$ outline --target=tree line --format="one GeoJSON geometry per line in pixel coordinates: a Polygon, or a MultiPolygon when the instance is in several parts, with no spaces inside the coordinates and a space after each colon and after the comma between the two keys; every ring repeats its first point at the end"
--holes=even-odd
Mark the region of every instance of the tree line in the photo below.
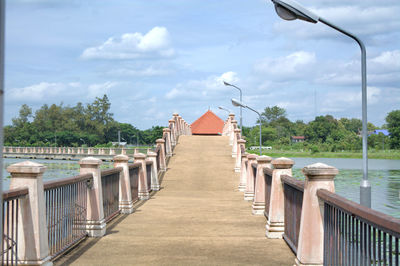
{"type": "Polygon", "coordinates": [[[34,113],[28,105],[24,104],[20,107],[19,116],[12,119],[12,124],[4,127],[4,145],[9,146],[71,146],[75,147],[82,146],[112,146],[111,142],[118,142],[118,131],[120,131],[121,142],[122,141],[134,144],[154,144],[156,139],[161,138],[163,133],[163,127],[159,126],[154,126],[150,129],[144,130],[140,130],[131,124],[119,122],[113,119],[113,115],[110,111],[111,104],[107,96],[107,94],[102,97],[96,97],[93,102],[85,105],[79,102],[74,106],[65,106],[62,104],[43,105],[34,113]]]}
{"type": "MultiPolygon", "coordinates": [[[[262,133],[262,141],[263,146],[271,146],[277,149],[286,149],[309,150],[312,152],[327,151],[333,152],[346,150],[347,151],[358,151],[362,150],[362,140],[361,136],[362,122],[360,119],[352,118],[343,118],[337,119],[330,115],[318,116],[312,121],[306,123],[301,120],[293,122],[289,120],[285,109],[277,106],[265,108],[261,115],[262,133]],[[291,136],[304,136],[306,141],[302,142],[292,143],[291,136]]],[[[387,114],[386,119],[386,124],[380,128],[368,122],[368,131],[371,132],[377,129],[387,129],[391,135],[386,136],[382,133],[376,134],[369,134],[368,139],[368,147],[371,149],[383,150],[382,149],[400,149],[400,110],[395,110],[387,114]]],[[[243,134],[246,138],[248,146],[257,146],[259,143],[259,125],[252,127],[243,127],[243,134]]]]}

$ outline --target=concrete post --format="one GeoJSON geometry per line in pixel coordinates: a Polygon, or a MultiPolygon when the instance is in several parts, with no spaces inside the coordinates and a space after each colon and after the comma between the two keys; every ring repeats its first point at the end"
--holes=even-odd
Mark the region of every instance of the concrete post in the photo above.
{"type": "Polygon", "coordinates": [[[179,123],[178,119],[179,115],[178,113],[174,113],[173,116],[173,120],[175,120],[174,131],[175,139],[177,143],[179,135],[178,129],[179,127],[179,123]]]}
{"type": "Polygon", "coordinates": [[[229,137],[230,135],[230,145],[232,146],[234,144],[234,140],[235,136],[234,131],[237,127],[237,122],[236,120],[232,120],[231,123],[231,129],[229,135],[230,133],[229,137]]]}
{"type": "Polygon", "coordinates": [[[101,160],[91,157],[87,157],[79,160],[80,170],[80,174],[87,174],[89,173],[93,175],[93,184],[92,188],[88,188],[87,211],[87,218],[86,229],[90,237],[100,237],[105,235],[106,229],[106,224],[104,219],[102,187],[100,166],[103,162],[101,160]]]}
{"type": "Polygon", "coordinates": [[[46,265],[52,265],[49,254],[48,234],[46,220],[46,207],[44,195],[43,177],[46,167],[40,164],[28,161],[14,164],[7,167],[7,171],[11,174],[10,189],[16,189],[24,187],[28,188],[29,194],[24,198],[20,200],[20,204],[18,212],[18,253],[18,263],[23,264],[46,265]]]}
{"type": "Polygon", "coordinates": [[[183,135],[183,118],[180,116],[178,116],[178,133],[179,135],[183,135]]]}
{"type": "Polygon", "coordinates": [[[166,144],[166,157],[171,157],[172,155],[172,149],[170,133],[172,131],[168,128],[164,128],[163,131],[163,135],[165,136],[166,144]]]}
{"type": "Polygon", "coordinates": [[[246,141],[243,139],[239,139],[237,142],[237,152],[235,166],[235,172],[241,172],[242,150],[242,146],[244,149],[246,141]]]}
{"type": "Polygon", "coordinates": [[[238,143],[237,142],[240,138],[240,129],[235,129],[234,132],[234,138],[232,148],[232,157],[235,158],[236,158],[237,154],[238,143]]]}
{"type": "Polygon", "coordinates": [[[128,161],[129,161],[129,157],[125,155],[118,155],[113,157],[114,161],[114,167],[120,167],[124,168],[120,175],[119,190],[119,208],[123,214],[129,214],[134,212],[130,181],[128,161]]]}
{"type": "Polygon", "coordinates": [[[138,195],[140,200],[145,200],[149,199],[149,189],[147,185],[147,176],[146,159],[146,155],[142,153],[137,153],[135,154],[134,155],[134,161],[140,163],[141,163],[141,165],[139,169],[139,174],[138,191],[138,195]]]}
{"type": "Polygon", "coordinates": [[[241,154],[242,159],[241,160],[241,165],[240,180],[239,185],[238,187],[239,191],[245,192],[246,188],[247,180],[247,171],[246,164],[248,160],[247,158],[248,154],[246,151],[245,153],[241,154]]]}
{"type": "Polygon", "coordinates": [[[157,154],[153,152],[149,151],[147,153],[148,160],[151,161],[152,161],[152,165],[151,184],[151,189],[155,191],[158,191],[160,188],[160,186],[158,178],[157,159],[157,154]]]}
{"type": "Polygon", "coordinates": [[[160,169],[159,169],[161,172],[165,172],[167,168],[166,167],[166,163],[165,150],[164,146],[165,140],[161,139],[157,139],[156,142],[157,146],[161,147],[160,148],[160,164],[160,169]]]}
{"type": "Polygon", "coordinates": [[[272,161],[273,169],[272,175],[271,186],[270,202],[268,211],[266,227],[266,236],[269,238],[282,238],[284,231],[284,192],[283,185],[281,181],[281,175],[287,175],[292,176],[292,168],[294,161],[287,158],[282,157],[276,159],[272,161]]]}
{"type": "Polygon", "coordinates": [[[232,113],[230,113],[228,118],[227,135],[229,135],[230,136],[233,130],[232,127],[232,121],[235,120],[235,115],[232,113]]]}
{"type": "Polygon", "coordinates": [[[264,168],[270,168],[271,170],[271,162],[272,158],[268,156],[262,155],[264,156],[258,156],[257,159],[257,171],[255,183],[255,189],[254,198],[252,206],[252,214],[257,215],[264,215],[265,207],[265,187],[264,168]]]}
{"type": "Polygon", "coordinates": [[[170,118],[169,123],[171,130],[170,135],[171,133],[171,143],[172,147],[175,147],[176,145],[175,128],[175,120],[171,119],[170,118]]]}
{"type": "Polygon", "coordinates": [[[247,157],[248,162],[247,171],[246,183],[246,187],[244,195],[244,200],[248,201],[252,201],[254,198],[254,174],[252,164],[256,162],[257,155],[253,154],[249,154],[247,157]]]}
{"type": "Polygon", "coordinates": [[[321,163],[317,163],[304,167],[302,170],[305,176],[305,182],[302,209],[299,236],[296,261],[297,265],[323,265],[323,248],[324,232],[323,228],[324,206],[319,201],[317,194],[318,189],[325,189],[331,192],[334,192],[334,177],[338,174],[338,170],[334,167],[321,163]]]}

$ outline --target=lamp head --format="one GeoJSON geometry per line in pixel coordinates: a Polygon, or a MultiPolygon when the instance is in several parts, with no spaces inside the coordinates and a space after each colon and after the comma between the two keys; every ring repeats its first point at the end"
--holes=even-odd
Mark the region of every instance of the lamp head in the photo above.
{"type": "Polygon", "coordinates": [[[309,22],[313,23],[317,23],[319,19],[319,17],[315,14],[305,8],[295,1],[293,0],[270,0],[274,3],[276,12],[282,19],[287,20],[291,20],[300,19],[309,22]]]}
{"type": "Polygon", "coordinates": [[[227,86],[233,86],[231,84],[225,81],[223,81],[224,85],[227,86]]]}
{"type": "Polygon", "coordinates": [[[245,109],[246,106],[244,104],[237,100],[232,98],[233,99],[231,99],[233,106],[238,107],[244,107],[245,109]]]}
{"type": "Polygon", "coordinates": [[[225,109],[221,106],[217,107],[222,110],[223,110],[225,109]]]}

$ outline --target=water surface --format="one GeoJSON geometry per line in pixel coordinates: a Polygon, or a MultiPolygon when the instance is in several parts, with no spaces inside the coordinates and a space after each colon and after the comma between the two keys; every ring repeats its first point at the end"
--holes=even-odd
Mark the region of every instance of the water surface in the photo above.
{"type": "MultiPolygon", "coordinates": [[[[400,160],[387,160],[371,159],[367,161],[369,165],[368,176],[371,186],[371,192],[372,208],[390,215],[400,218],[400,160]]],[[[335,189],[338,194],[346,198],[359,203],[359,188],[362,177],[362,159],[350,159],[328,158],[292,158],[295,162],[293,173],[294,177],[301,179],[305,179],[300,169],[307,165],[320,162],[333,166],[339,169],[339,173],[335,179],[335,189]]]]}

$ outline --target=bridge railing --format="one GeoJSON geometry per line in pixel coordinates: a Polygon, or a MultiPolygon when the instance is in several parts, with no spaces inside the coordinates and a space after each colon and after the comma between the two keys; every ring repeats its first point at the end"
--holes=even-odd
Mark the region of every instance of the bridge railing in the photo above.
{"type": "Polygon", "coordinates": [[[400,248],[399,244],[400,232],[400,225],[399,220],[392,217],[370,209],[323,189],[319,189],[317,192],[318,197],[324,202],[324,260],[325,264],[330,265],[399,265],[400,255],[400,248]]]}
{"type": "Polygon", "coordinates": [[[20,230],[18,226],[18,215],[21,201],[26,200],[26,196],[29,194],[28,188],[21,188],[5,191],[3,193],[3,212],[2,216],[3,234],[3,249],[1,252],[1,265],[16,265],[18,260],[17,261],[18,249],[18,235],[20,230]]]}
{"type": "MultiPolygon", "coordinates": [[[[343,198],[334,193],[334,177],[339,173],[336,168],[320,163],[307,166],[301,169],[305,176],[305,181],[296,180],[292,176],[292,168],[294,161],[287,158],[278,158],[273,160],[267,156],[258,156],[254,154],[246,154],[244,146],[246,142],[241,139],[234,116],[230,116],[224,126],[225,134],[230,136],[236,149],[235,172],[240,171],[239,190],[244,192],[244,199],[252,202],[252,214],[257,215],[266,215],[266,237],[271,238],[283,238],[296,255],[296,264],[353,265],[400,265],[400,220],[343,198]]],[[[234,152],[232,147],[232,157],[234,152]]]]}
{"type": "Polygon", "coordinates": [[[49,254],[51,257],[55,257],[87,236],[86,230],[82,225],[86,222],[87,204],[87,192],[93,181],[93,177],[90,173],[73,177],[47,182],[44,183],[44,188],[46,215],[46,219],[48,236],[49,254]]]}
{"type": "Polygon", "coordinates": [[[123,169],[122,167],[117,167],[115,168],[101,171],[102,194],[103,196],[103,208],[104,218],[106,223],[114,217],[120,213],[119,202],[119,192],[120,176],[123,169]]]}
{"type": "Polygon", "coordinates": [[[304,181],[298,180],[292,177],[287,175],[282,175],[281,179],[283,183],[284,197],[284,231],[283,238],[296,255],[297,251],[298,239],[299,238],[300,224],[302,206],[303,198],[304,185],[304,181]]]}
{"type": "MultiPolygon", "coordinates": [[[[114,168],[100,171],[101,160],[93,157],[85,157],[79,161],[81,175],[59,179],[43,183],[43,177],[46,167],[40,164],[28,161],[11,165],[6,169],[11,173],[10,186],[11,190],[3,193],[4,204],[2,217],[4,229],[3,241],[5,249],[1,252],[2,265],[21,263],[26,264],[43,264],[60,256],[86,237],[102,237],[106,232],[107,223],[121,213],[129,214],[134,212],[134,203],[139,200],[147,200],[150,196],[149,192],[160,190],[160,178],[166,170],[167,160],[172,154],[172,150],[178,142],[178,138],[182,135],[191,134],[189,125],[179,115],[175,114],[162,138],[156,141],[156,152],[147,149],[147,154],[140,153],[136,150],[132,150],[132,154],[126,154],[126,150],[122,149],[118,150],[121,154],[113,156],[114,168]],[[129,155],[133,155],[134,163],[129,163],[129,155]]],[[[89,148],[85,150],[68,148],[66,149],[43,149],[43,152],[59,152],[76,153],[103,154],[102,150],[89,148]]],[[[24,151],[34,152],[39,150],[16,149],[17,152],[24,151]]]]}

